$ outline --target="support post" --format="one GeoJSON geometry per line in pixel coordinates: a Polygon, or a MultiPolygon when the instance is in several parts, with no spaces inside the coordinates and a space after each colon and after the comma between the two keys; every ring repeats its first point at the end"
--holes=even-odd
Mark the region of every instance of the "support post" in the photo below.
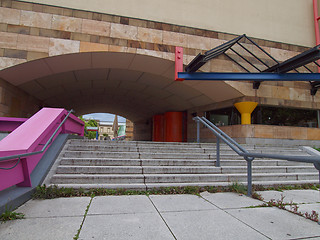
{"type": "Polygon", "coordinates": [[[26,158],[21,158],[22,169],[24,177],[24,181],[16,185],[19,187],[32,187],[32,185],[30,173],[28,163],[28,159],[26,158]]]}
{"type": "Polygon", "coordinates": [[[251,197],[252,195],[252,160],[250,160],[246,159],[247,163],[247,196],[251,197]]]}
{"type": "Polygon", "coordinates": [[[183,48],[181,47],[176,47],[175,50],[175,81],[182,81],[185,79],[179,78],[178,73],[179,72],[183,72],[183,48]]]}
{"type": "Polygon", "coordinates": [[[200,121],[199,120],[195,121],[197,122],[197,143],[200,143],[200,121]]]}
{"type": "Polygon", "coordinates": [[[216,148],[216,167],[220,167],[220,138],[217,137],[216,148]]]}
{"type": "Polygon", "coordinates": [[[317,110],[317,118],[318,128],[320,128],[320,110],[317,110]]]}
{"type": "Polygon", "coordinates": [[[251,114],[258,104],[259,103],[253,102],[237,102],[239,103],[235,103],[234,105],[241,114],[241,123],[242,125],[247,124],[251,124],[251,114]]]}

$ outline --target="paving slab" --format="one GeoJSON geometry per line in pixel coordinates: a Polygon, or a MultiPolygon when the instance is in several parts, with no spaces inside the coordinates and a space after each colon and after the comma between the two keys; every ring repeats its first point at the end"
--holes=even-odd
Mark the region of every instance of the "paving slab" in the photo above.
{"type": "Polygon", "coordinates": [[[95,215],[87,216],[80,234],[79,239],[84,240],[92,239],[107,240],[118,240],[122,239],[139,240],[173,240],[174,238],[170,231],[165,224],[157,212],[156,211],[152,213],[118,214],[106,215],[95,215]]]}
{"type": "Polygon", "coordinates": [[[260,233],[239,221],[222,210],[210,210],[206,211],[201,211],[167,212],[161,213],[163,217],[177,239],[182,240],[188,240],[199,239],[203,240],[222,239],[245,239],[247,240],[252,239],[256,240],[261,239],[268,239],[260,233]]]}
{"type": "Polygon", "coordinates": [[[223,209],[236,208],[242,208],[252,206],[257,206],[263,204],[263,202],[246,196],[246,195],[234,193],[212,193],[204,192],[200,194],[204,199],[205,199],[219,208],[223,209]]]}
{"type": "Polygon", "coordinates": [[[83,217],[53,217],[48,218],[34,218],[18,220],[7,222],[0,224],[0,239],[3,240],[38,240],[44,240],[71,239],[75,236],[78,230],[83,219],[83,217]]]}
{"type": "Polygon", "coordinates": [[[284,202],[288,203],[292,201],[292,202],[297,203],[313,203],[320,202],[320,192],[317,190],[286,190],[282,192],[278,191],[260,191],[256,192],[258,193],[263,197],[266,202],[270,201],[271,199],[280,200],[283,195],[284,199],[284,202]]]}
{"type": "Polygon", "coordinates": [[[194,195],[149,195],[150,198],[156,207],[160,212],[177,211],[191,211],[208,210],[219,209],[202,198],[198,196],[194,195]]]}
{"type": "Polygon", "coordinates": [[[300,239],[320,237],[320,226],[316,223],[294,214],[277,208],[264,207],[262,208],[251,208],[233,209],[225,210],[230,214],[240,220],[249,225],[253,228],[267,236],[272,239],[291,239],[302,238],[300,239]]]}
{"type": "Polygon", "coordinates": [[[91,205],[88,212],[89,215],[94,214],[109,214],[132,213],[152,213],[156,212],[156,211],[148,197],[144,195],[133,195],[131,196],[100,196],[96,197],[92,200],[91,205]]]}
{"type": "Polygon", "coordinates": [[[49,217],[77,216],[84,216],[86,208],[90,202],[91,197],[73,197],[71,198],[61,198],[42,200],[31,200],[26,203],[17,209],[16,212],[24,213],[26,218],[49,217]]]}

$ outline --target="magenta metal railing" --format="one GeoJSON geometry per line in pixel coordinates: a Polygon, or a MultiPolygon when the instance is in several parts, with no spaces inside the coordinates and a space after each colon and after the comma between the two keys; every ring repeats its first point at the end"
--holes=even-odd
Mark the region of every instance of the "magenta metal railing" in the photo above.
{"type": "Polygon", "coordinates": [[[30,175],[46,151],[48,147],[60,133],[77,134],[83,137],[84,131],[84,123],[70,112],[68,113],[65,109],[43,108],[33,116],[17,128],[0,142],[0,191],[15,185],[25,187],[32,187],[30,175]]]}

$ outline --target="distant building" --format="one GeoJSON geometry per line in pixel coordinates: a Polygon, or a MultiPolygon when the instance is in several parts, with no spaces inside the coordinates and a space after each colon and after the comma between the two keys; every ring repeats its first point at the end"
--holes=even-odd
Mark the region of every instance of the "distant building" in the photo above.
{"type": "MultiPolygon", "coordinates": [[[[112,140],[114,137],[114,133],[112,129],[113,123],[113,121],[100,121],[99,123],[98,132],[99,130],[99,135],[98,139],[101,140],[112,140]]],[[[126,126],[126,123],[124,122],[119,122],[118,125],[118,129],[124,128],[125,130],[126,126]]]]}

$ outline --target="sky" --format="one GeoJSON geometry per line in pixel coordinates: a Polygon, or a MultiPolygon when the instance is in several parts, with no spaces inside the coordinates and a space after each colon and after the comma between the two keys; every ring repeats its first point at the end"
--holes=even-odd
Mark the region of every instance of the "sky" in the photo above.
{"type": "MultiPolygon", "coordinates": [[[[93,119],[103,121],[112,121],[113,123],[114,119],[115,114],[114,116],[114,114],[104,113],[91,113],[93,114],[89,114],[83,115],[83,118],[88,119],[93,119]]],[[[120,116],[118,116],[118,122],[126,122],[126,119],[120,116]]]]}

